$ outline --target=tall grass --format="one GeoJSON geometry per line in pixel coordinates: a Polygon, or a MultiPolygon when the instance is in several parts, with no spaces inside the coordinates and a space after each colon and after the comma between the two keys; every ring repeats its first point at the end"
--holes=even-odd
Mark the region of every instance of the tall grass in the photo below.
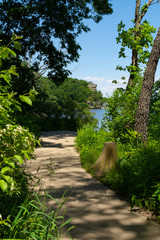
{"type": "Polygon", "coordinates": [[[72,220],[70,219],[65,220],[65,216],[60,214],[60,211],[67,199],[64,194],[60,202],[56,201],[51,195],[46,194],[43,198],[43,202],[41,202],[41,199],[35,192],[32,197],[30,196],[26,197],[25,201],[19,206],[19,210],[13,221],[10,220],[11,216],[10,216],[4,221],[0,221],[1,226],[3,226],[3,230],[2,239],[27,239],[42,240],[63,239],[64,234],[68,234],[72,240],[72,238],[69,234],[69,231],[74,227],[71,227],[64,231],[64,227],[72,220]],[[48,208],[48,201],[55,201],[59,205],[56,211],[48,208]]]}

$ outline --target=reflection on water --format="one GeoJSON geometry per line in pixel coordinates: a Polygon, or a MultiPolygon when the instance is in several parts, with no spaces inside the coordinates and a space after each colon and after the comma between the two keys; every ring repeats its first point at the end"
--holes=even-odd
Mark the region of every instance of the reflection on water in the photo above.
{"type": "Polygon", "coordinates": [[[101,122],[104,116],[105,110],[106,109],[91,109],[90,111],[93,113],[95,113],[94,118],[98,119],[98,128],[102,127],[101,126],[101,122]]]}

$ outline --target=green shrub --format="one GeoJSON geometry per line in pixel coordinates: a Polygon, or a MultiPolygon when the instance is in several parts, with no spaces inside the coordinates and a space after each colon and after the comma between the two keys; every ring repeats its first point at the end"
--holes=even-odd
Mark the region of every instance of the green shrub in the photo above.
{"type": "Polygon", "coordinates": [[[16,125],[9,125],[9,124],[5,126],[7,127],[0,130],[0,153],[1,151],[0,160],[0,187],[3,191],[7,191],[9,192],[14,190],[18,191],[15,178],[14,179],[15,171],[17,175],[17,173],[20,168],[20,164],[23,164],[24,160],[33,158],[33,152],[37,142],[38,142],[35,138],[33,134],[28,131],[28,130],[16,125]]]}

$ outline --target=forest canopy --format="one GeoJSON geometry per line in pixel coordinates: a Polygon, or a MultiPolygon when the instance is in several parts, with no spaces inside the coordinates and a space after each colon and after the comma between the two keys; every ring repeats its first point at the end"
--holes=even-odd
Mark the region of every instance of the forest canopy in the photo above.
{"type": "Polygon", "coordinates": [[[68,63],[78,60],[80,47],[75,38],[82,32],[87,32],[91,29],[84,23],[84,19],[91,19],[97,23],[101,20],[103,15],[110,14],[112,13],[112,6],[109,0],[103,0],[99,1],[95,0],[86,0],[88,1],[80,0],[79,1],[73,0],[24,0],[2,0],[0,3],[1,14],[0,15],[0,39],[2,39],[4,43],[8,44],[14,31],[15,35],[24,36],[21,40],[22,46],[21,52],[17,54],[23,58],[32,58],[34,70],[38,70],[41,62],[46,66],[43,67],[49,69],[48,76],[54,79],[55,82],[58,83],[66,78],[66,77],[69,72],[66,68],[68,63]]]}

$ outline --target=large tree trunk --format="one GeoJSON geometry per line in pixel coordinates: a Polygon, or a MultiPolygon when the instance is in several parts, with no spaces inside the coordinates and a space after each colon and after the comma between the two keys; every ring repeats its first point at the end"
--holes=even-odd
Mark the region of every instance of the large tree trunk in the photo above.
{"type": "Polygon", "coordinates": [[[136,131],[143,136],[142,137],[143,142],[146,142],[147,140],[147,128],[149,115],[150,105],[151,96],[152,92],[152,88],[154,83],[155,74],[157,66],[160,56],[160,28],[159,28],[155,39],[153,45],[151,53],[149,58],[144,76],[142,87],[140,95],[139,100],[137,111],[135,118],[135,131],[136,131]]]}

